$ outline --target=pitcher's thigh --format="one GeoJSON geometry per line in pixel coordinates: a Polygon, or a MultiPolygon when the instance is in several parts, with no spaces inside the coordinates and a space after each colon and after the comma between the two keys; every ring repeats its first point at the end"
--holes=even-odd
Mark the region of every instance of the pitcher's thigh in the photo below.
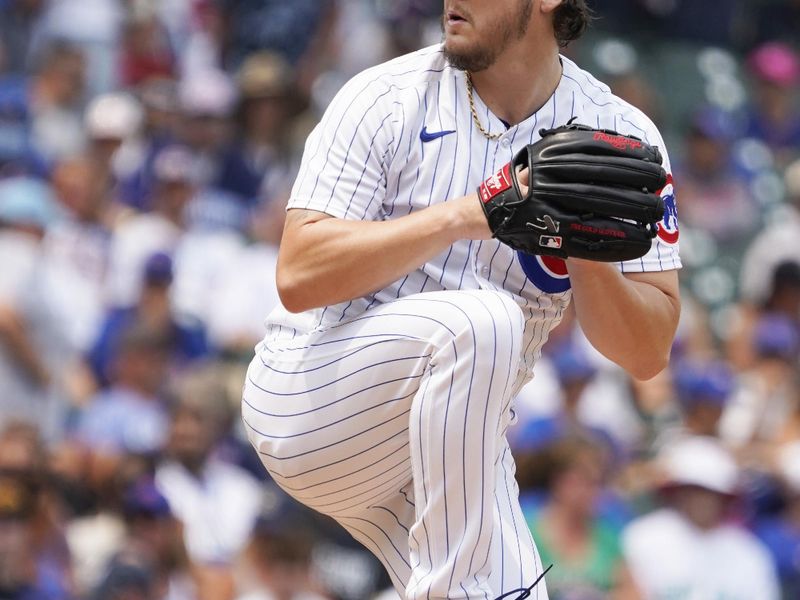
{"type": "Polygon", "coordinates": [[[243,419],[252,442],[273,478],[290,492],[329,513],[347,507],[339,501],[345,496],[366,501],[392,487],[390,483],[408,481],[408,419],[413,399],[429,371],[434,354],[443,348],[450,357],[450,347],[463,346],[490,359],[499,344],[519,345],[522,315],[512,300],[493,292],[470,292],[435,292],[410,296],[378,306],[345,323],[289,341],[265,345],[249,366],[243,397],[243,419]]]}
{"type": "Polygon", "coordinates": [[[408,418],[412,400],[428,368],[427,344],[413,339],[380,338],[356,343],[333,342],[317,355],[306,351],[293,352],[302,360],[290,361],[285,353],[277,357],[257,355],[249,368],[242,403],[242,416],[250,440],[273,479],[292,496],[320,512],[337,517],[395,494],[411,477],[408,443],[408,418]],[[341,351],[329,352],[335,346],[341,351]]]}

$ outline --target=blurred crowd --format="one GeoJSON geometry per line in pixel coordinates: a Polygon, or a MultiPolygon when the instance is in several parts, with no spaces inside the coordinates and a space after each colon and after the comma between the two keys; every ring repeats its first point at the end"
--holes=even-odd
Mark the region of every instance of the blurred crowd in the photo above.
{"type": "MultiPolygon", "coordinates": [[[[440,40],[441,0],[0,0],[0,598],[24,600],[213,600],[366,599],[378,596],[390,583],[380,564],[330,521],[299,506],[270,482],[241,427],[237,409],[246,366],[276,299],[274,271],[285,206],[306,136],[340,86],[361,69],[440,40]]],[[[524,511],[546,563],[555,564],[547,580],[553,600],[616,598],[800,598],[800,16],[799,1],[594,0],[596,21],[590,34],[564,51],[657,121],[671,152],[681,225],[683,314],[670,368],[649,382],[634,381],[591,349],[569,313],[548,342],[534,379],[517,398],[518,423],[511,432],[524,511]]]]}

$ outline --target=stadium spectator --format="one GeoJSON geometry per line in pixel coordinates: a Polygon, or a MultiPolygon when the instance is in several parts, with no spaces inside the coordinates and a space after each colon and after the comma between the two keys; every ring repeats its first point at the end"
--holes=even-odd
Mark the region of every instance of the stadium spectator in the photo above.
{"type": "Polygon", "coordinates": [[[114,306],[131,306],[139,296],[146,259],[157,252],[171,254],[179,242],[186,228],[186,206],[196,193],[196,165],[193,154],[182,147],[174,146],[165,148],[157,156],[154,165],[156,183],[152,200],[152,211],[134,215],[120,224],[114,231],[110,253],[109,277],[107,281],[109,302],[114,306]]]}
{"type": "Polygon", "coordinates": [[[730,340],[728,351],[730,360],[738,367],[744,368],[752,365],[752,331],[756,321],[763,312],[775,310],[793,319],[799,319],[800,309],[798,305],[797,291],[800,287],[800,246],[796,243],[800,236],[800,159],[787,168],[784,177],[787,198],[787,202],[768,226],[755,238],[743,257],[739,276],[740,302],[737,308],[738,319],[730,340]]]}
{"type": "Polygon", "coordinates": [[[122,512],[126,528],[126,537],[121,549],[110,561],[106,573],[95,594],[100,599],[108,598],[129,587],[146,589],[148,598],[191,600],[197,597],[195,583],[192,578],[181,534],[180,526],[173,516],[166,500],[157,490],[152,480],[146,476],[128,486],[123,496],[122,512]]]}
{"type": "Polygon", "coordinates": [[[544,353],[553,369],[560,393],[558,408],[546,415],[528,417],[511,436],[515,444],[530,450],[545,448],[554,441],[573,434],[581,434],[593,437],[611,449],[616,449],[616,441],[607,430],[586,420],[580,409],[583,401],[587,401],[586,394],[597,373],[598,369],[591,361],[585,348],[581,346],[576,336],[566,336],[553,341],[544,353]]]}
{"type": "Polygon", "coordinates": [[[126,152],[116,158],[114,165],[117,182],[117,200],[123,205],[137,211],[147,211],[152,209],[152,202],[157,180],[154,170],[155,162],[161,151],[175,143],[179,118],[177,92],[177,84],[173,79],[161,78],[148,80],[140,85],[137,91],[143,110],[143,119],[140,135],[135,144],[128,144],[126,152]]]}
{"type": "Polygon", "coordinates": [[[767,550],[751,533],[729,521],[731,506],[736,495],[739,472],[734,460],[713,438],[693,437],[684,439],[664,449],[658,458],[666,477],[663,490],[665,506],[635,520],[622,531],[623,552],[637,586],[645,598],[676,597],[722,597],[743,600],[753,598],[776,600],[780,597],[777,578],[767,550]]]}
{"type": "MultiPolygon", "coordinates": [[[[604,493],[611,463],[607,449],[590,438],[567,434],[539,456],[541,477],[546,496],[543,506],[537,510],[526,509],[526,519],[537,542],[543,565],[555,565],[548,579],[548,594],[555,599],[567,600],[575,598],[590,600],[605,598],[638,598],[622,555],[617,524],[601,512],[601,499],[604,493]]],[[[525,463],[520,463],[520,473],[525,463]]]]}
{"type": "Polygon", "coordinates": [[[169,37],[168,31],[159,17],[158,10],[154,3],[137,1],[132,3],[132,8],[127,16],[120,51],[120,65],[119,69],[121,82],[125,87],[134,87],[153,79],[172,78],[176,75],[176,58],[169,37]]]}
{"type": "Polygon", "coordinates": [[[707,107],[693,115],[686,141],[685,158],[676,165],[676,181],[680,182],[681,197],[680,214],[682,223],[706,231],[720,244],[743,251],[745,242],[758,230],[761,220],[759,207],[750,192],[749,183],[744,174],[735,167],[730,148],[738,135],[732,118],[720,109],[707,107]]]}
{"type": "Polygon", "coordinates": [[[26,86],[30,142],[35,152],[42,156],[48,162],[80,152],[84,148],[85,138],[81,113],[85,90],[86,63],[83,55],[78,48],[63,41],[54,41],[42,50],[37,62],[36,74],[29,81],[26,86]]]}
{"type": "Polygon", "coordinates": [[[118,84],[118,47],[124,16],[124,5],[116,0],[53,0],[46,2],[40,33],[42,44],[46,44],[62,41],[78,49],[86,61],[86,89],[92,96],[109,91],[118,84]]]}
{"type": "Polygon", "coordinates": [[[142,124],[143,114],[141,105],[134,97],[127,93],[115,92],[97,96],[87,106],[85,114],[85,128],[88,139],[88,147],[87,152],[95,162],[95,168],[98,178],[106,181],[110,188],[115,181],[115,173],[114,162],[122,148],[133,144],[142,124]]]}
{"type": "Polygon", "coordinates": [[[746,134],[762,141],[773,150],[779,164],[785,165],[798,155],[800,144],[800,115],[795,102],[800,81],[800,57],[790,45],[774,42],[757,47],[748,58],[747,63],[754,82],[754,102],[747,114],[746,134]]]}
{"type": "Polygon", "coordinates": [[[156,471],[156,486],[168,501],[173,513],[183,524],[186,548],[191,560],[202,568],[221,571],[221,578],[214,581],[223,586],[232,586],[231,565],[246,543],[260,510],[261,500],[261,486],[257,480],[239,468],[215,458],[214,451],[230,422],[231,406],[227,398],[227,391],[213,369],[206,368],[190,372],[179,379],[176,385],[171,425],[168,436],[167,455],[156,471]]]}
{"type": "Polygon", "coordinates": [[[235,201],[229,202],[224,196],[220,203],[216,201],[217,195],[198,194],[199,182],[197,172],[203,168],[195,154],[181,146],[171,146],[162,150],[155,159],[154,168],[157,184],[154,194],[152,212],[134,215],[116,228],[112,241],[108,282],[109,299],[114,306],[134,305],[141,289],[144,264],[148,257],[157,252],[169,253],[174,259],[174,281],[171,292],[171,298],[176,314],[183,318],[192,318],[206,325],[209,321],[207,296],[217,289],[224,274],[237,256],[245,241],[237,227],[246,227],[249,211],[235,201]]]}
{"type": "Polygon", "coordinates": [[[101,482],[109,481],[116,473],[126,453],[147,454],[159,451],[167,439],[168,415],[166,407],[160,396],[165,385],[168,365],[167,358],[170,347],[166,333],[141,322],[133,322],[120,332],[108,374],[110,386],[94,397],[80,415],[75,432],[76,438],[92,452],[97,472],[93,478],[101,482]]]}
{"type": "MultiPolygon", "coordinates": [[[[753,342],[754,330],[760,318],[769,315],[777,315],[794,321],[800,329],[800,262],[789,260],[780,263],[771,268],[762,269],[767,273],[753,271],[755,264],[748,264],[755,255],[750,253],[743,271],[742,281],[759,282],[767,275],[771,275],[772,280],[763,292],[750,288],[737,308],[738,320],[727,343],[727,352],[732,363],[742,369],[750,368],[755,361],[755,346],[753,342]]],[[[763,249],[763,242],[769,238],[764,237],[758,244],[760,253],[763,249]]],[[[776,253],[781,253],[780,248],[776,246],[776,253]]],[[[775,243],[779,240],[772,238],[775,243]]]]}
{"type": "Polygon", "coordinates": [[[293,84],[289,65],[278,55],[265,52],[250,55],[242,65],[237,74],[240,102],[238,113],[243,150],[246,160],[254,172],[261,174],[263,181],[262,187],[269,198],[286,192],[289,186],[288,146],[287,137],[290,120],[293,84]]]}
{"type": "Polygon", "coordinates": [[[63,384],[67,371],[75,359],[75,353],[68,341],[65,324],[59,322],[53,309],[50,281],[44,268],[42,241],[46,231],[59,217],[57,205],[48,187],[36,180],[18,177],[0,181],[0,253],[3,263],[0,269],[0,391],[0,426],[11,420],[22,420],[39,425],[47,438],[61,435],[66,408],[66,399],[63,384]]]}
{"type": "Polygon", "coordinates": [[[96,163],[87,156],[82,155],[60,160],[54,167],[51,179],[53,191],[64,213],[64,217],[48,229],[44,242],[44,261],[53,286],[53,298],[58,318],[67,331],[71,344],[81,352],[88,351],[97,334],[105,309],[104,292],[112,225],[115,217],[107,182],[95,170],[96,163]]]}
{"type": "Polygon", "coordinates": [[[201,324],[189,318],[181,318],[174,313],[170,298],[170,289],[173,279],[173,263],[169,255],[158,252],[148,258],[144,266],[144,283],[138,300],[135,305],[112,308],[107,314],[89,356],[92,370],[100,385],[107,386],[111,379],[111,371],[115,364],[120,351],[119,342],[129,329],[138,326],[162,334],[167,355],[167,370],[174,373],[209,354],[205,331],[201,324]]]}
{"type": "Polygon", "coordinates": [[[319,532],[314,527],[317,517],[310,511],[295,504],[282,492],[266,488],[264,508],[256,521],[248,543],[237,561],[236,572],[237,600],[323,600],[324,596],[316,592],[317,583],[312,578],[312,555],[319,532]]]}
{"type": "Polygon", "coordinates": [[[737,387],[723,415],[719,428],[722,438],[741,453],[742,459],[749,465],[758,468],[770,464],[776,445],[780,442],[785,425],[795,413],[800,399],[797,386],[798,376],[797,356],[800,351],[800,331],[795,321],[785,316],[767,314],[758,321],[754,329],[753,342],[756,359],[752,367],[742,373],[737,387]]]}
{"type": "Polygon", "coordinates": [[[669,445],[686,436],[696,436],[715,437],[719,435],[719,423],[736,383],[735,375],[725,362],[717,360],[684,359],[676,362],[672,365],[673,386],[681,413],[681,422],[677,427],[665,430],[657,442],[659,446],[669,445]]]}
{"type": "Polygon", "coordinates": [[[248,206],[257,200],[263,175],[246,160],[239,142],[233,138],[233,125],[232,120],[237,100],[237,91],[231,78],[224,72],[210,70],[189,75],[180,83],[179,96],[183,120],[180,132],[181,139],[197,156],[201,164],[199,171],[202,177],[200,185],[232,195],[231,201],[248,206]]]}

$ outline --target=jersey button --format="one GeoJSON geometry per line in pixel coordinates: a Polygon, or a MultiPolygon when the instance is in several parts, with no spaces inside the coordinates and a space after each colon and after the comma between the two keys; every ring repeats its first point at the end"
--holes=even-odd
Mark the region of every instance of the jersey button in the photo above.
{"type": "Polygon", "coordinates": [[[510,139],[506,138],[503,138],[500,143],[501,143],[502,146],[506,148],[510,147],[511,143],[510,139]]]}

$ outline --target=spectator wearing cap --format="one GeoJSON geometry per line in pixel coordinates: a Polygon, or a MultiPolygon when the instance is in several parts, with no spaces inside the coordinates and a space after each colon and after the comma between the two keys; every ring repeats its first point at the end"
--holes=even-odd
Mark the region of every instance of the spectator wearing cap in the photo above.
{"type": "MultiPolygon", "coordinates": [[[[233,408],[226,389],[217,370],[209,366],[188,372],[176,380],[172,390],[173,404],[166,456],[156,469],[156,486],[168,501],[174,514],[183,524],[185,545],[191,561],[222,589],[230,589],[233,584],[232,564],[247,542],[261,507],[261,485],[255,478],[242,469],[215,458],[215,449],[232,423],[233,408]]],[[[207,598],[222,597],[208,593],[207,598]]]]}
{"type": "Polygon", "coordinates": [[[719,435],[719,422],[736,384],[735,375],[725,361],[693,359],[687,358],[673,364],[671,368],[674,392],[681,412],[681,423],[676,429],[665,431],[657,442],[657,447],[674,443],[676,438],[687,436],[700,436],[715,437],[719,435]]]}
{"type": "Polygon", "coordinates": [[[747,135],[763,141],[775,152],[779,163],[785,165],[793,158],[797,157],[800,146],[800,112],[797,108],[797,93],[800,82],[800,58],[795,50],[787,44],[778,42],[768,42],[756,48],[747,58],[747,65],[755,86],[754,101],[747,114],[747,135]]]}
{"type": "Polygon", "coordinates": [[[87,155],[92,160],[94,173],[98,184],[105,188],[105,194],[110,197],[115,193],[114,189],[120,174],[124,176],[127,162],[131,160],[127,155],[138,155],[139,136],[143,120],[143,112],[140,102],[132,95],[125,92],[110,92],[94,97],[87,106],[84,116],[84,126],[87,137],[87,155]]]}
{"type": "Polygon", "coordinates": [[[798,396],[797,392],[798,358],[800,351],[800,335],[796,321],[780,314],[765,314],[756,324],[752,340],[755,358],[753,366],[740,374],[739,383],[723,415],[720,425],[720,432],[723,439],[739,451],[750,467],[763,468],[768,464],[776,446],[780,441],[785,427],[797,412],[798,396]]]}
{"type": "Polygon", "coordinates": [[[158,252],[149,257],[144,266],[143,286],[138,300],[134,305],[112,308],[107,314],[88,358],[94,374],[101,386],[107,386],[111,379],[111,372],[118,357],[120,339],[130,327],[143,326],[162,335],[165,339],[168,371],[176,372],[193,362],[205,358],[209,352],[204,329],[200,323],[190,318],[181,318],[176,315],[171,305],[170,290],[173,280],[173,264],[170,255],[158,252]]]}
{"type": "Polygon", "coordinates": [[[288,154],[287,139],[287,127],[290,122],[293,85],[290,67],[280,55],[268,52],[259,52],[247,57],[237,74],[240,101],[238,114],[245,157],[254,172],[263,174],[266,194],[273,197],[288,192],[287,188],[290,177],[285,162],[288,154]]]}
{"type": "Polygon", "coordinates": [[[87,107],[84,118],[84,123],[86,131],[91,143],[91,151],[101,166],[109,167],[113,156],[124,142],[134,137],[139,131],[142,121],[142,109],[138,101],[132,96],[123,92],[112,92],[96,96],[87,107]]]}
{"type": "Polygon", "coordinates": [[[149,591],[148,597],[189,599],[198,597],[196,587],[189,571],[189,565],[182,539],[180,525],[173,515],[166,499],[160,494],[151,477],[143,476],[126,487],[122,500],[122,510],[126,531],[126,537],[120,550],[109,562],[104,576],[96,591],[96,597],[104,600],[118,590],[136,582],[147,587],[149,591]],[[133,573],[139,577],[130,577],[133,573]]]}
{"type": "Polygon", "coordinates": [[[725,246],[726,250],[734,249],[741,253],[748,238],[755,233],[761,223],[760,208],[750,192],[749,182],[743,171],[737,169],[732,159],[731,148],[738,136],[737,126],[731,115],[716,107],[704,107],[691,116],[686,143],[684,159],[676,164],[676,181],[680,181],[681,223],[709,233],[716,242],[725,246]]]}
{"type": "Polygon", "coordinates": [[[729,521],[732,506],[737,494],[739,469],[731,455],[714,439],[696,436],[682,439],[662,450],[656,461],[665,475],[661,488],[664,506],[635,520],[624,529],[622,539],[623,553],[643,598],[724,598],[732,600],[778,600],[780,596],[777,578],[767,550],[751,533],[729,521]]]}
{"type": "Polygon", "coordinates": [[[234,82],[225,72],[216,70],[204,70],[196,73],[189,73],[179,85],[179,99],[182,116],[182,125],[180,129],[180,138],[197,156],[201,164],[202,186],[233,195],[238,202],[247,206],[255,202],[258,197],[263,174],[248,163],[240,146],[233,136],[233,121],[238,95],[234,82]]]}
{"type": "Polygon", "coordinates": [[[59,321],[52,294],[52,280],[44,266],[42,240],[46,232],[61,216],[50,189],[40,181],[19,177],[0,181],[0,253],[3,263],[0,269],[0,393],[0,426],[13,419],[39,424],[45,435],[59,435],[62,430],[66,401],[61,386],[68,370],[75,360],[75,351],[69,344],[65,324],[59,321]]]}

